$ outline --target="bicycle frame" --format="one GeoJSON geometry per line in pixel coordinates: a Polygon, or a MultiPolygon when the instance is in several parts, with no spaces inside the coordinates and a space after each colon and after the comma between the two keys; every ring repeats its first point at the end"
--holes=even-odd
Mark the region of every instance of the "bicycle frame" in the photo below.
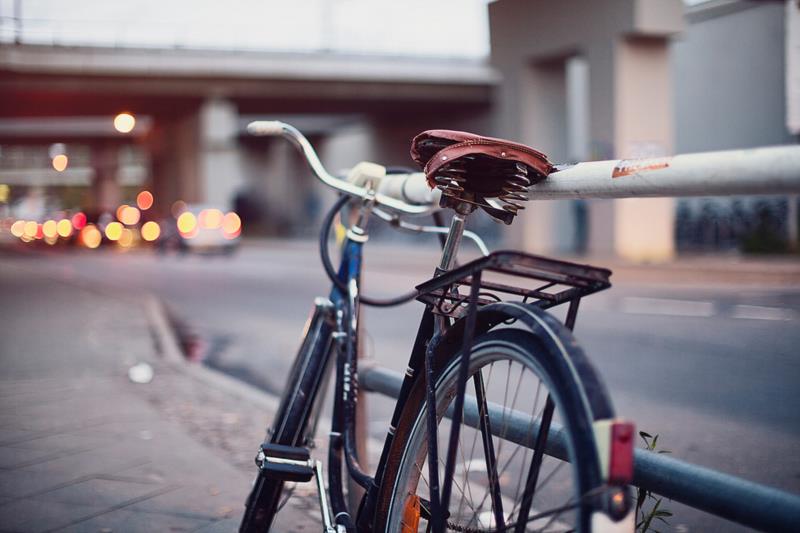
{"type": "MultiPolygon", "coordinates": [[[[417,287],[420,301],[426,304],[391,421],[374,477],[366,473],[360,464],[355,440],[356,406],[358,391],[358,347],[360,288],[363,246],[368,237],[363,227],[371,208],[370,202],[364,202],[359,220],[349,228],[344,241],[338,271],[338,279],[346,290],[334,283],[328,299],[317,299],[315,312],[307,325],[302,345],[288,382],[298,384],[279,409],[278,417],[293,410],[292,402],[301,401],[306,406],[300,411],[304,417],[312,406],[318,408],[318,396],[335,355],[336,371],[335,398],[329,442],[329,490],[331,513],[327,512],[327,498],[321,489],[320,498],[326,530],[336,532],[340,526],[350,530],[369,531],[375,511],[377,494],[403,407],[420,372],[425,372],[429,406],[429,434],[436,435],[435,382],[432,360],[434,352],[443,338],[463,340],[454,342],[468,354],[475,333],[488,330],[498,322],[494,317],[486,321],[478,308],[481,287],[540,300],[535,305],[542,309],[568,303],[567,328],[573,329],[580,297],[608,287],[608,271],[510,252],[500,252],[462,267],[451,268],[464,223],[463,217],[455,216],[444,247],[442,261],[433,278],[417,287]],[[522,267],[536,273],[522,276],[546,281],[547,289],[563,281],[562,276],[542,277],[548,270],[569,274],[568,288],[561,293],[551,294],[538,290],[533,291],[480,281],[483,270],[511,273],[522,267]],[[342,462],[346,463],[347,475],[366,490],[355,520],[344,498],[342,462]],[[467,284],[470,288],[466,313],[448,315],[442,306],[454,299],[448,287],[467,284]]],[[[441,511],[449,499],[458,430],[451,430],[448,441],[444,482],[440,488],[432,490],[429,507],[424,510],[434,532],[443,531],[445,513],[441,511]]],[[[455,400],[453,427],[459,428],[461,411],[466,395],[466,364],[462,364],[459,388],[455,400]]],[[[528,320],[511,304],[498,303],[489,306],[500,320],[518,319],[524,323],[528,320]]],[[[482,413],[488,413],[481,377],[472,378],[482,413]]],[[[436,438],[430,438],[428,452],[429,464],[439,464],[436,438]]],[[[488,416],[480,416],[477,423],[484,437],[492,434],[488,416]]],[[[438,470],[430,469],[431,487],[437,485],[438,470]]],[[[499,487],[490,487],[493,499],[499,500],[499,487]]],[[[487,450],[487,464],[492,468],[493,452],[487,450]]],[[[296,436],[293,445],[303,444],[302,436],[296,436]]]]}
{"type": "MultiPolygon", "coordinates": [[[[406,380],[401,391],[374,478],[368,475],[360,465],[355,442],[355,408],[358,392],[357,365],[359,294],[363,247],[368,235],[357,222],[349,229],[341,250],[338,272],[338,277],[348,291],[333,284],[328,298],[317,298],[313,312],[306,325],[300,349],[291,370],[288,383],[294,384],[292,391],[284,396],[275,419],[282,420],[289,416],[299,416],[306,420],[315,419],[321,402],[319,392],[326,380],[332,363],[336,364],[335,402],[332,416],[328,460],[329,491],[332,523],[325,525],[327,530],[336,531],[337,525],[350,529],[355,528],[355,522],[344,497],[342,463],[346,466],[348,476],[366,489],[366,495],[358,516],[370,520],[379,482],[404,400],[408,395],[414,376],[424,369],[425,349],[434,331],[434,316],[430,308],[426,307],[409,361],[406,380]]],[[[316,424],[314,420],[306,434],[291,435],[291,445],[307,444],[316,424]]],[[[327,496],[320,491],[320,502],[324,510],[327,506],[327,496]]],[[[280,428],[272,428],[271,435],[279,434],[280,428]]],[[[370,210],[366,204],[362,209],[370,210]]]]}

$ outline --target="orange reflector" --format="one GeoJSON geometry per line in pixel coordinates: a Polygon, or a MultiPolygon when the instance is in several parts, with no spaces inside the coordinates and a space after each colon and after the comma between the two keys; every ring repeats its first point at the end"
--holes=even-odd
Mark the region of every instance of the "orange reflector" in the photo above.
{"type": "Polygon", "coordinates": [[[401,527],[402,533],[417,533],[420,519],[420,500],[418,496],[414,495],[410,495],[406,501],[401,527]]]}

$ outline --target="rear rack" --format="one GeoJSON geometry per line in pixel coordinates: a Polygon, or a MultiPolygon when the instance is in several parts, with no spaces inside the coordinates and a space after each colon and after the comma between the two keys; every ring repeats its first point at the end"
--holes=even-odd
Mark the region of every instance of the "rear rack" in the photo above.
{"type": "Polygon", "coordinates": [[[503,295],[522,297],[522,302],[533,303],[544,309],[553,307],[611,287],[610,279],[611,271],[603,268],[557,260],[514,251],[498,251],[442,274],[417,286],[418,300],[432,307],[434,313],[455,318],[463,317],[468,309],[469,295],[458,292],[459,286],[471,286],[474,274],[481,272],[477,304],[480,306],[504,300],[503,295]],[[544,283],[533,288],[525,288],[485,279],[484,272],[536,280],[544,283]]]}

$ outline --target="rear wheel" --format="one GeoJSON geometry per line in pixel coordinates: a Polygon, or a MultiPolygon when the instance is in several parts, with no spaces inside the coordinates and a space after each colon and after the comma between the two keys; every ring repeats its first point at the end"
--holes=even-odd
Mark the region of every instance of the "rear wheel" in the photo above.
{"type": "MultiPolygon", "coordinates": [[[[583,496],[601,484],[592,431],[592,413],[581,382],[564,354],[554,354],[531,332],[512,329],[491,331],[475,339],[470,355],[468,384],[447,519],[447,530],[467,532],[482,532],[504,529],[511,531],[589,531],[591,508],[583,496]],[[484,412],[488,421],[482,431],[479,419],[484,412]],[[538,433],[549,425],[549,431],[538,433]]],[[[404,532],[428,529],[425,507],[429,499],[425,388],[424,379],[419,379],[413,388],[397,429],[379,495],[375,523],[377,531],[404,532]]],[[[444,468],[451,425],[449,413],[455,394],[461,351],[438,360],[436,405],[438,420],[439,478],[444,484],[444,468]]]]}

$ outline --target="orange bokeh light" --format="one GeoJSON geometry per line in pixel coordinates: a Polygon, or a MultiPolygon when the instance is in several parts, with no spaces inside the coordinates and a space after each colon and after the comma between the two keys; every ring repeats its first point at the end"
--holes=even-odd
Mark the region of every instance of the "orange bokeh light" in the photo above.
{"type": "Polygon", "coordinates": [[[72,233],[72,224],[69,219],[60,219],[57,224],[57,231],[58,235],[64,238],[69,237],[72,233]]]}
{"type": "Polygon", "coordinates": [[[157,222],[152,221],[148,221],[142,226],[141,231],[142,238],[146,241],[151,242],[156,240],[160,235],[160,227],[157,222]]]}
{"type": "Polygon", "coordinates": [[[116,130],[121,133],[129,133],[134,129],[135,125],[135,117],[131,114],[126,112],[122,112],[115,116],[113,123],[116,130]]]}
{"type": "Polygon", "coordinates": [[[136,236],[133,230],[128,228],[124,228],[121,233],[118,243],[122,248],[127,248],[133,245],[136,236]]]}
{"type": "Polygon", "coordinates": [[[118,220],[126,225],[134,225],[138,223],[141,215],[139,210],[135,207],[129,206],[126,205],[118,211],[118,220]]]}
{"type": "Polygon", "coordinates": [[[54,220],[47,220],[42,226],[42,232],[43,236],[50,239],[57,238],[58,234],[57,229],[57,222],[54,220]]]}
{"type": "Polygon", "coordinates": [[[237,213],[233,212],[228,212],[224,217],[222,222],[222,226],[223,232],[227,235],[238,235],[241,231],[241,220],[237,213]]]}
{"type": "Polygon", "coordinates": [[[68,157],[64,154],[58,154],[52,158],[52,165],[55,170],[59,172],[63,171],[67,168],[68,164],[68,157]]]}
{"type": "Polygon", "coordinates": [[[97,248],[100,244],[102,240],[102,235],[98,229],[92,224],[87,224],[89,225],[84,226],[80,233],[81,240],[84,245],[88,248],[92,249],[97,248]]]}
{"type": "Polygon", "coordinates": [[[212,208],[210,209],[203,209],[199,215],[199,222],[201,227],[208,229],[217,229],[222,225],[223,217],[223,213],[218,209],[212,208]]]}
{"type": "Polygon", "coordinates": [[[196,233],[197,227],[197,221],[195,215],[188,211],[184,211],[178,218],[177,223],[178,231],[185,237],[192,237],[196,233]]]}
{"type": "Polygon", "coordinates": [[[35,238],[37,232],[38,224],[34,221],[29,221],[24,223],[23,230],[23,235],[29,239],[35,238]]]}
{"type": "Polygon", "coordinates": [[[11,226],[10,231],[13,236],[19,238],[24,235],[25,225],[25,220],[16,220],[11,226]]]}
{"type": "Polygon", "coordinates": [[[152,207],[154,200],[152,193],[146,190],[139,192],[136,199],[137,205],[141,210],[146,210],[152,207]]]}

